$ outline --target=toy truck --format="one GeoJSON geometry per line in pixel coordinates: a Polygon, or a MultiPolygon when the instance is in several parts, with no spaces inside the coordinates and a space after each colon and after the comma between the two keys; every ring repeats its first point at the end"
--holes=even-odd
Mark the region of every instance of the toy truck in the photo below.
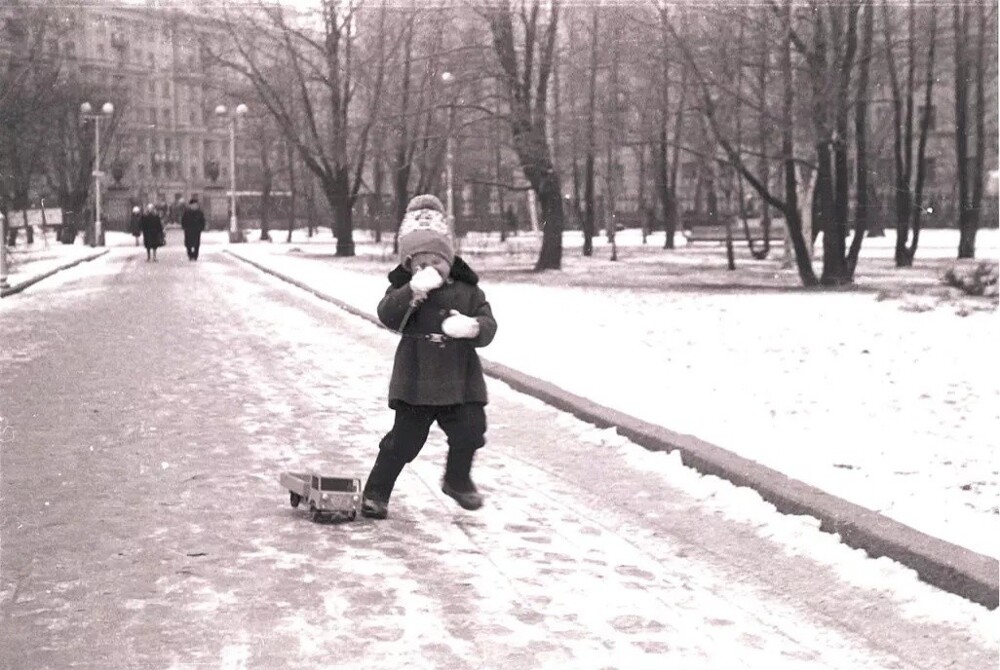
{"type": "Polygon", "coordinates": [[[280,475],[280,484],[289,491],[290,503],[293,508],[297,508],[301,502],[308,502],[310,517],[315,523],[325,519],[343,519],[354,520],[357,516],[361,502],[361,483],[359,479],[350,478],[328,477],[310,473],[301,473],[285,472],[280,475]]]}

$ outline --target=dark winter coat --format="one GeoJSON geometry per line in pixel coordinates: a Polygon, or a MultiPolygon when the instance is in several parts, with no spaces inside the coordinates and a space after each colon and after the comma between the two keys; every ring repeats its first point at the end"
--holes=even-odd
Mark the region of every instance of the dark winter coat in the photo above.
{"type": "Polygon", "coordinates": [[[161,219],[159,215],[155,213],[144,213],[141,219],[141,225],[143,236],[144,246],[148,249],[154,249],[164,245],[164,231],[161,219]]]}
{"type": "Polygon", "coordinates": [[[430,292],[425,300],[411,312],[412,289],[408,285],[413,273],[399,265],[388,274],[390,285],[377,308],[378,317],[384,325],[396,331],[406,321],[396,352],[389,390],[389,406],[395,410],[398,400],[413,405],[443,406],[464,403],[487,403],[487,392],[481,364],[475,348],[487,346],[495,336],[497,325],[484,293],[478,286],[478,275],[459,257],[455,257],[450,274],[444,285],[430,292]],[[441,325],[452,309],[477,319],[480,329],[476,339],[453,339],[443,335],[441,325]]]}
{"type": "Polygon", "coordinates": [[[184,231],[189,233],[205,231],[205,217],[204,212],[200,209],[186,208],[181,217],[181,225],[184,231]]]}
{"type": "Polygon", "coordinates": [[[141,234],[142,230],[141,225],[141,214],[131,214],[130,217],[129,229],[131,234],[135,237],[137,237],[141,234]]]}

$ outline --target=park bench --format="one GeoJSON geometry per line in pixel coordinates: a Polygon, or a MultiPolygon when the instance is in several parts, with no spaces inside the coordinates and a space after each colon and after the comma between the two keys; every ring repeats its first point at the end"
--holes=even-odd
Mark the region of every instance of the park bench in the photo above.
{"type": "MultiPolygon", "coordinates": [[[[713,222],[707,215],[686,215],[683,221],[682,234],[686,239],[688,245],[699,242],[709,242],[724,243],[726,239],[726,220],[723,216],[713,222]]],[[[772,219],[770,227],[769,237],[771,244],[784,242],[784,221],[780,219],[772,219]]],[[[735,217],[730,217],[733,243],[738,244],[745,242],[746,238],[742,220],[735,217]]],[[[747,220],[751,238],[760,241],[763,237],[763,231],[759,217],[747,220]]]]}
{"type": "Polygon", "coordinates": [[[26,211],[10,211],[5,224],[6,240],[7,246],[15,246],[20,232],[29,226],[35,229],[40,229],[43,233],[54,232],[57,240],[60,240],[63,227],[62,209],[58,208],[47,208],[43,209],[30,209],[26,211]]]}
{"type": "MultiPolygon", "coordinates": [[[[681,232],[689,245],[699,242],[726,242],[726,217],[713,217],[703,214],[684,214],[681,232]]],[[[741,232],[736,226],[736,222],[730,218],[732,225],[732,237],[737,240],[741,232]]]]}

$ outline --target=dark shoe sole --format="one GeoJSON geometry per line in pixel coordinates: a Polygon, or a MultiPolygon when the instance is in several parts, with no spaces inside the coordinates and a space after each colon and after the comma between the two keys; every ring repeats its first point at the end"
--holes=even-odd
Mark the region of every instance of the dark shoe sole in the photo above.
{"type": "Polygon", "coordinates": [[[463,508],[470,511],[474,511],[480,509],[483,505],[483,496],[476,491],[461,492],[450,486],[447,482],[443,482],[442,487],[442,491],[447,495],[452,498],[463,508]]]}

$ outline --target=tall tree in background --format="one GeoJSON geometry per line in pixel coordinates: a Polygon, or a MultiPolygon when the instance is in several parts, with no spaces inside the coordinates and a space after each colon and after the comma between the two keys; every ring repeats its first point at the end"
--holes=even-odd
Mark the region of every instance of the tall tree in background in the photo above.
{"type": "Polygon", "coordinates": [[[892,100],[893,117],[894,194],[896,230],[895,263],[898,268],[912,265],[919,241],[922,198],[926,168],[926,147],[931,118],[935,49],[937,38],[937,8],[932,4],[925,7],[929,14],[926,25],[918,25],[918,18],[924,11],[918,11],[914,0],[910,0],[907,12],[906,69],[905,86],[900,81],[893,39],[896,32],[887,0],[882,0],[883,27],[892,100]],[[919,62],[917,44],[927,45],[924,73],[924,103],[917,136],[918,145],[915,160],[913,151],[916,84],[919,62]]]}
{"type": "MultiPolygon", "coordinates": [[[[986,102],[985,96],[986,40],[987,25],[996,25],[996,3],[991,3],[991,22],[987,23],[986,1],[955,0],[953,11],[955,90],[955,127],[958,191],[959,235],[958,258],[974,258],[977,231],[980,223],[984,178],[985,130],[986,102]],[[975,154],[970,162],[969,157],[968,139],[975,129],[975,154]],[[975,106],[973,110],[969,110],[969,91],[970,83],[974,86],[975,106]],[[969,28],[975,11],[974,21],[979,27],[975,36],[969,28]]],[[[992,43],[996,41],[995,33],[990,29],[992,43]]]]}
{"type": "Polygon", "coordinates": [[[716,108],[725,102],[720,95],[725,91],[713,89],[712,78],[703,72],[692,48],[671,20],[666,24],[690,71],[694,86],[699,90],[702,106],[701,111],[714,140],[724,152],[724,156],[762,198],[784,214],[786,225],[794,251],[794,256],[801,282],[806,286],[815,286],[820,283],[813,269],[812,260],[803,230],[803,217],[799,203],[797,166],[802,160],[795,152],[796,106],[795,93],[799,86],[795,79],[792,52],[808,53],[808,49],[796,31],[793,19],[792,0],[786,0],[780,5],[775,4],[772,8],[779,20],[779,34],[782,40],[780,56],[780,73],[783,89],[781,116],[779,122],[782,140],[782,160],[784,176],[784,192],[782,197],[772,191],[748,166],[730,138],[730,130],[724,126],[716,108]]]}
{"type": "Polygon", "coordinates": [[[858,87],[855,109],[856,206],[855,211],[855,234],[848,252],[848,268],[852,276],[856,268],[864,236],[869,233],[871,222],[871,195],[872,189],[869,183],[868,146],[869,105],[871,60],[873,55],[874,9],[872,0],[867,0],[863,3],[864,19],[862,30],[861,51],[859,61],[858,87]]]}
{"type": "Polygon", "coordinates": [[[65,29],[53,9],[13,2],[0,25],[0,37],[10,48],[0,51],[0,211],[24,210],[28,207],[32,180],[42,172],[45,145],[50,142],[49,127],[52,121],[54,102],[63,96],[70,87],[66,81],[60,92],[58,84],[65,76],[61,54],[46,45],[61,43],[60,32],[65,29]]]}
{"type": "Polygon", "coordinates": [[[204,45],[219,64],[243,76],[253,86],[257,96],[288,142],[294,146],[305,166],[316,178],[332,209],[337,256],[354,256],[353,210],[363,179],[370,133],[379,116],[386,65],[384,41],[390,38],[385,30],[386,4],[365,17],[371,21],[367,30],[358,30],[355,2],[323,1],[318,23],[302,27],[299,15],[291,15],[279,7],[263,3],[253,7],[226,5],[225,24],[230,35],[232,51],[220,50],[212,45],[204,45]],[[365,114],[351,115],[351,109],[359,92],[364,92],[365,114]],[[359,45],[355,39],[362,33],[376,42],[359,45]],[[359,70],[365,70],[364,81],[354,81],[359,70]],[[290,86],[294,100],[286,94],[290,86]]]}
{"type": "Polygon", "coordinates": [[[593,252],[593,240],[596,230],[596,196],[597,104],[597,82],[600,30],[599,7],[591,7],[590,45],[588,79],[588,98],[586,124],[587,129],[584,174],[584,186],[583,255],[589,257],[593,252]]]}
{"type": "Polygon", "coordinates": [[[506,102],[509,109],[512,139],[524,175],[537,197],[542,210],[543,240],[535,271],[561,268],[564,221],[560,177],[553,163],[547,133],[547,99],[558,25],[559,0],[550,0],[547,25],[539,23],[540,0],[534,0],[528,8],[526,1],[519,4],[520,36],[524,42],[518,49],[514,25],[514,10],[510,0],[504,0],[485,10],[493,40],[493,47],[499,63],[506,102]]]}

